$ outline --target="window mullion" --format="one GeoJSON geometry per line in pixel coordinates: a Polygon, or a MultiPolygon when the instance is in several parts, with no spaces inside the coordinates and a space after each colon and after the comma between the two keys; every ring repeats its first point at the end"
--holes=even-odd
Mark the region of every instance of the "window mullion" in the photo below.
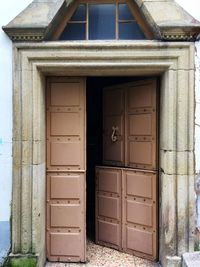
{"type": "Polygon", "coordinates": [[[118,0],[116,0],[116,38],[118,41],[119,37],[119,21],[118,23],[119,19],[119,5],[118,0]]]}
{"type": "Polygon", "coordinates": [[[86,7],[86,40],[89,40],[89,5],[87,2],[86,7]]]}

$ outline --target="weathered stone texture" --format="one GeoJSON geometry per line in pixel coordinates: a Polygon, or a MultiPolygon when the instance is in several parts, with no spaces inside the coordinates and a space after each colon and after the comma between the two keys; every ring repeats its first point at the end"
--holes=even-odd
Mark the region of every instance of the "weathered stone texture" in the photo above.
{"type": "MultiPolygon", "coordinates": [[[[197,21],[173,0],[152,0],[154,1],[147,0],[130,0],[130,2],[134,1],[134,2],[141,15],[149,26],[154,36],[154,39],[173,40],[194,40],[200,30],[200,23],[197,21]]],[[[63,15],[68,9],[69,1],[61,0],[54,1],[50,0],[46,1],[34,0],[29,6],[7,25],[3,29],[13,41],[39,41],[51,39],[51,34],[63,15]]],[[[74,0],[69,2],[75,2],[74,0]]]]}
{"type": "Polygon", "coordinates": [[[14,75],[14,109],[16,113],[14,118],[13,191],[12,218],[12,253],[28,253],[37,254],[40,267],[44,261],[45,257],[45,119],[45,75],[87,76],[96,75],[100,76],[107,75],[128,75],[132,76],[143,75],[157,75],[161,77],[161,88],[160,93],[161,97],[160,110],[160,187],[159,191],[160,195],[160,260],[164,267],[181,266],[181,254],[193,248],[194,244],[193,236],[195,207],[194,178],[194,130],[193,126],[194,116],[194,71],[193,58],[194,46],[190,43],[163,43],[148,41],[150,42],[93,42],[75,42],[66,44],[57,42],[37,44],[21,44],[15,45],[15,57],[19,61],[15,64],[14,75]]]}

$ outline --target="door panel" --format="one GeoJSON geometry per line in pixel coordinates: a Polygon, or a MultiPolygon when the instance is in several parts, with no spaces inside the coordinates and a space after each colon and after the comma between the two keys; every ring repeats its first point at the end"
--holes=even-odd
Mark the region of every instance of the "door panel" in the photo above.
{"type": "Polygon", "coordinates": [[[117,223],[107,221],[103,221],[99,220],[98,223],[97,228],[98,230],[97,235],[99,236],[99,240],[96,242],[105,246],[106,246],[115,248],[120,249],[119,245],[121,242],[120,237],[121,239],[121,229],[119,224],[117,223]]]}
{"type": "Polygon", "coordinates": [[[146,80],[134,82],[127,84],[128,88],[127,101],[128,110],[135,110],[135,108],[150,108],[153,106],[155,106],[156,102],[154,96],[154,94],[152,94],[152,90],[154,90],[156,86],[156,79],[151,79],[153,80],[146,80]]]}
{"type": "Polygon", "coordinates": [[[104,97],[104,114],[107,116],[117,115],[121,115],[124,111],[124,93],[122,89],[120,88],[115,89],[115,87],[104,88],[104,97]]]}
{"type": "Polygon", "coordinates": [[[100,244],[115,248],[121,251],[121,171],[117,169],[100,167],[96,167],[96,243],[100,244]]]}
{"type": "Polygon", "coordinates": [[[51,245],[49,249],[49,253],[51,256],[51,261],[70,262],[76,262],[80,261],[80,251],[82,251],[83,244],[82,235],[81,233],[60,233],[54,232],[52,231],[48,237],[47,240],[51,245]]]}
{"type": "Polygon", "coordinates": [[[131,228],[127,227],[127,233],[126,231],[127,241],[127,250],[130,251],[135,251],[136,255],[144,257],[144,254],[151,256],[153,253],[153,249],[152,251],[153,245],[153,234],[150,232],[133,228],[131,228]],[[141,253],[143,254],[140,254],[141,253]]]}
{"type": "Polygon", "coordinates": [[[126,138],[125,136],[126,144],[125,154],[126,162],[126,166],[134,168],[139,168],[143,169],[156,170],[157,168],[157,159],[156,155],[157,145],[157,126],[156,122],[157,114],[157,105],[156,101],[157,91],[157,81],[154,79],[150,80],[146,80],[132,83],[131,82],[126,90],[126,123],[126,138]]]}
{"type": "Polygon", "coordinates": [[[113,167],[107,167],[103,166],[97,168],[96,207],[96,237],[97,243],[116,248],[125,252],[152,260],[157,260],[157,233],[158,229],[157,216],[157,171],[158,167],[157,156],[157,79],[149,79],[105,88],[104,91],[104,106],[103,123],[104,127],[103,140],[103,163],[113,167]]]}
{"type": "Polygon", "coordinates": [[[151,79],[149,80],[140,81],[104,88],[104,95],[103,99],[104,105],[103,123],[104,127],[103,140],[103,163],[107,165],[155,170],[157,169],[157,159],[156,155],[157,143],[157,127],[156,123],[157,115],[157,104],[156,100],[157,94],[157,79],[151,79]]]}
{"type": "Polygon", "coordinates": [[[85,96],[85,79],[55,78],[50,80],[48,84],[47,103],[47,169],[52,171],[55,170],[85,170],[85,96]]]}
{"type": "Polygon", "coordinates": [[[62,199],[66,197],[66,195],[71,199],[79,199],[81,192],[82,189],[81,184],[81,180],[84,180],[84,176],[81,174],[70,174],[72,175],[60,174],[62,175],[52,174],[54,175],[50,175],[48,180],[49,184],[49,194],[50,194],[49,198],[54,199],[62,199]]]}
{"type": "Polygon", "coordinates": [[[96,186],[96,242],[105,246],[112,247],[127,253],[152,260],[157,260],[157,231],[158,227],[157,220],[157,176],[156,172],[147,171],[117,167],[98,166],[96,169],[97,188],[96,186]],[[115,185],[117,180],[118,182],[119,187],[115,185]],[[113,183],[114,189],[111,187],[113,183]],[[104,188],[101,192],[100,188],[104,188]]]}
{"type": "Polygon", "coordinates": [[[52,113],[50,114],[51,118],[51,122],[50,120],[51,126],[51,135],[54,136],[60,135],[79,136],[80,130],[80,125],[81,119],[79,115],[80,114],[75,112],[73,113],[59,112],[55,113],[52,113]]]}
{"type": "Polygon", "coordinates": [[[98,208],[99,216],[107,217],[108,218],[112,218],[118,220],[120,219],[120,206],[119,199],[114,197],[111,197],[103,195],[104,196],[100,195],[98,197],[98,201],[99,205],[98,208]]]}
{"type": "Polygon", "coordinates": [[[110,139],[110,137],[112,133],[110,133],[110,136],[104,138],[104,144],[105,148],[103,152],[104,157],[104,161],[105,165],[106,163],[110,165],[120,166],[123,165],[124,159],[124,154],[123,152],[124,148],[123,141],[119,139],[118,140],[118,141],[115,145],[110,139]]]}
{"type": "Polygon", "coordinates": [[[147,141],[132,141],[131,138],[129,140],[128,151],[127,155],[129,160],[128,163],[129,161],[128,166],[133,165],[137,168],[139,168],[143,169],[148,168],[148,166],[152,165],[152,160],[153,162],[152,156],[153,152],[152,151],[152,143],[147,141]]]}
{"type": "Polygon", "coordinates": [[[151,114],[133,114],[128,117],[129,122],[128,120],[129,125],[130,135],[151,135],[152,131],[152,118],[151,114]]]}
{"type": "Polygon", "coordinates": [[[51,261],[78,262],[84,262],[86,258],[85,214],[85,80],[73,78],[49,78],[47,82],[47,224],[47,231],[46,235],[47,239],[47,258],[51,261]]]}
{"type": "Polygon", "coordinates": [[[145,204],[141,202],[137,201],[127,200],[126,202],[127,218],[127,222],[140,224],[141,225],[145,225],[151,227],[152,227],[152,204],[145,204]]]}
{"type": "Polygon", "coordinates": [[[127,172],[126,175],[126,189],[127,187],[126,194],[138,197],[137,196],[148,198],[152,198],[153,196],[153,175],[146,174],[143,172],[134,172],[134,179],[133,177],[133,173],[131,172],[127,172]]]}
{"type": "Polygon", "coordinates": [[[103,160],[104,164],[108,164],[118,166],[124,166],[124,150],[125,146],[124,139],[124,107],[125,109],[124,102],[124,91],[121,89],[114,89],[111,87],[107,88],[104,88],[103,99],[103,106],[104,104],[103,111],[103,160]],[[116,140],[112,138],[116,138],[116,140]]]}
{"type": "Polygon", "coordinates": [[[156,192],[157,184],[157,174],[154,172],[147,172],[136,170],[127,169],[123,169],[122,176],[122,188],[123,194],[122,198],[123,202],[123,227],[123,248],[126,252],[153,260],[156,260],[157,256],[157,227],[158,229],[157,220],[157,196],[156,192]]]}
{"type": "Polygon", "coordinates": [[[50,205],[50,209],[51,219],[50,217],[51,222],[50,223],[51,227],[79,227],[80,223],[81,224],[80,220],[81,214],[81,206],[78,204],[52,204],[50,205]]]}
{"type": "Polygon", "coordinates": [[[98,174],[99,172],[98,179],[98,187],[99,191],[103,191],[108,192],[115,193],[119,195],[121,191],[121,186],[120,188],[121,182],[121,176],[120,172],[116,172],[115,170],[109,169],[103,170],[105,169],[98,169],[98,174]]]}
{"type": "Polygon", "coordinates": [[[49,100],[50,100],[50,106],[54,106],[59,107],[63,106],[64,107],[73,107],[77,106],[78,107],[80,106],[82,101],[83,101],[82,97],[81,97],[83,93],[83,81],[80,80],[82,79],[77,80],[71,79],[71,81],[70,82],[69,78],[67,82],[61,82],[62,78],[59,78],[59,80],[54,79],[51,84],[50,87],[50,92],[51,96],[49,100]]]}

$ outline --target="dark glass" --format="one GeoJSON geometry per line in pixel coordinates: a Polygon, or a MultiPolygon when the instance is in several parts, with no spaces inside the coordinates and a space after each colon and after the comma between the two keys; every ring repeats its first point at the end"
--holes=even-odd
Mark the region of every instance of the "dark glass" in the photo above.
{"type": "Polygon", "coordinates": [[[78,6],[78,7],[71,18],[70,21],[86,21],[86,5],[82,5],[84,4],[78,6]]]}
{"type": "Polygon", "coordinates": [[[114,39],[116,38],[115,34],[116,28],[116,5],[114,4],[91,4],[93,5],[89,5],[89,39],[91,40],[95,40],[102,39],[100,40],[110,39],[114,39]]]}
{"type": "Polygon", "coordinates": [[[127,4],[119,4],[119,20],[134,20],[134,17],[129,8],[127,4]]]}
{"type": "Polygon", "coordinates": [[[144,34],[141,30],[137,22],[128,22],[126,23],[119,23],[119,39],[134,40],[142,40],[146,39],[144,34]]]}
{"type": "Polygon", "coordinates": [[[65,29],[60,37],[60,40],[85,40],[86,38],[86,27],[85,23],[68,23],[65,28],[65,29]]]}

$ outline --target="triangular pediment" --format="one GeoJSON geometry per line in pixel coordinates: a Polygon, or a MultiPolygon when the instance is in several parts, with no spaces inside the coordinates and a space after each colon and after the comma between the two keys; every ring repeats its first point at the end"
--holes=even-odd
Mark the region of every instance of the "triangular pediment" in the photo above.
{"type": "Polygon", "coordinates": [[[107,1],[97,0],[93,1],[84,0],[80,1],[73,1],[73,3],[64,17],[60,24],[57,28],[52,37],[53,40],[138,40],[153,39],[153,35],[151,31],[144,19],[140,15],[138,7],[134,5],[133,1],[125,0],[111,0],[107,1]]]}
{"type": "MultiPolygon", "coordinates": [[[[196,39],[200,32],[200,23],[190,15],[173,0],[157,0],[127,0],[129,7],[132,6],[131,11],[136,22],[139,28],[146,38],[143,39],[166,40],[196,40],[196,39]]],[[[3,28],[4,30],[13,41],[29,41],[58,40],[64,31],[67,23],[73,15],[81,1],[77,0],[49,0],[45,1],[35,0],[15,18],[3,28]]],[[[88,0],[91,4],[92,0],[88,0]]],[[[109,2],[108,0],[104,2],[109,2]]]]}

